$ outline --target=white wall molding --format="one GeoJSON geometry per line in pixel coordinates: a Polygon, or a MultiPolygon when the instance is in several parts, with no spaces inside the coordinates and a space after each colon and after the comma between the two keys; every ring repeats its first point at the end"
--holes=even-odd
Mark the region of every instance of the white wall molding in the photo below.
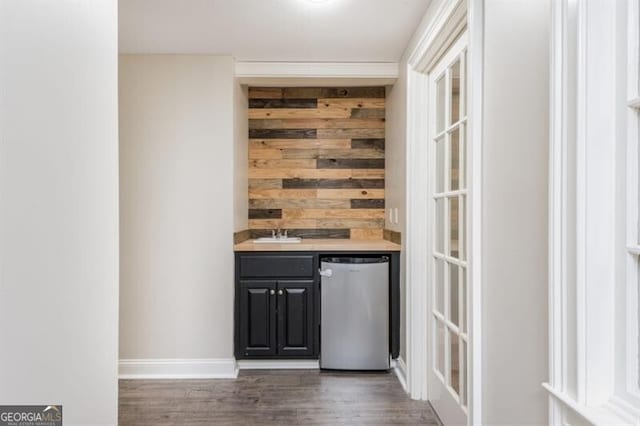
{"type": "Polygon", "coordinates": [[[398,76],[399,65],[395,62],[366,63],[294,62],[235,62],[235,74],[241,84],[270,86],[271,85],[307,85],[311,84],[324,85],[338,84],[343,85],[384,85],[393,84],[398,76]]]}
{"type": "Polygon", "coordinates": [[[319,360],[238,360],[237,363],[239,370],[270,369],[319,369],[319,360]]]}
{"type": "Polygon", "coordinates": [[[405,391],[408,392],[407,381],[406,365],[403,359],[400,357],[393,361],[393,370],[400,383],[405,391]]]}
{"type": "Polygon", "coordinates": [[[407,202],[406,277],[406,284],[407,371],[407,386],[410,396],[414,399],[428,400],[427,378],[428,358],[428,339],[427,326],[429,306],[427,269],[425,260],[428,256],[429,248],[428,215],[430,210],[428,206],[428,194],[424,187],[428,181],[428,151],[426,141],[428,136],[427,120],[428,114],[428,76],[409,67],[407,79],[408,100],[407,115],[407,149],[406,153],[407,175],[407,202]]]}
{"type": "Polygon", "coordinates": [[[408,53],[407,114],[407,172],[407,240],[406,244],[407,256],[407,359],[406,372],[407,390],[413,399],[428,399],[427,369],[429,365],[427,337],[428,312],[430,304],[427,285],[428,270],[424,260],[428,258],[430,237],[427,222],[429,213],[427,194],[424,190],[429,172],[424,164],[429,164],[425,141],[428,135],[428,127],[425,119],[428,115],[428,78],[427,73],[465,28],[469,28],[470,80],[469,117],[469,173],[471,177],[468,216],[472,229],[469,242],[469,250],[473,261],[469,263],[471,310],[470,319],[470,407],[469,424],[481,424],[481,302],[481,222],[482,149],[483,55],[484,31],[483,0],[470,1],[468,10],[465,2],[460,0],[450,0],[442,2],[432,21],[417,38],[414,49],[408,53]]]}
{"type": "Polygon", "coordinates": [[[484,43],[485,33],[484,0],[470,0],[467,20],[469,37],[469,73],[468,126],[469,130],[468,153],[469,197],[469,207],[467,215],[471,231],[469,237],[469,283],[468,288],[471,310],[469,317],[470,321],[469,350],[469,424],[482,424],[483,403],[482,378],[483,364],[482,333],[483,243],[483,151],[484,115],[483,111],[484,95],[484,43]]]}
{"type": "Polygon", "coordinates": [[[442,3],[431,24],[420,37],[415,47],[411,53],[408,61],[415,69],[422,70],[428,70],[436,63],[467,25],[467,6],[465,1],[461,0],[449,0],[442,3]]]}
{"type": "Polygon", "coordinates": [[[616,377],[615,338],[617,272],[616,267],[616,226],[621,220],[616,214],[619,185],[616,181],[617,151],[620,139],[617,134],[619,101],[616,97],[619,74],[616,41],[622,28],[617,20],[624,16],[620,8],[624,2],[597,2],[563,0],[552,3],[551,48],[549,236],[549,382],[542,385],[549,393],[549,425],[576,423],[576,414],[593,424],[637,424],[638,412],[618,402],[615,386],[616,377]]]}
{"type": "Polygon", "coordinates": [[[220,359],[121,359],[119,362],[119,379],[201,379],[224,378],[236,378],[238,373],[238,369],[234,358],[224,358],[220,359]]]}

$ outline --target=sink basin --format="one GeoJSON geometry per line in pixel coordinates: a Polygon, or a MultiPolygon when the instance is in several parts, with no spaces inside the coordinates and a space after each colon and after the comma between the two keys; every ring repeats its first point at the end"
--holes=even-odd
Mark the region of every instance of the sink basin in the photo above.
{"type": "Polygon", "coordinates": [[[302,241],[301,238],[297,237],[279,237],[281,238],[275,237],[262,237],[254,240],[254,243],[299,243],[302,241]]]}

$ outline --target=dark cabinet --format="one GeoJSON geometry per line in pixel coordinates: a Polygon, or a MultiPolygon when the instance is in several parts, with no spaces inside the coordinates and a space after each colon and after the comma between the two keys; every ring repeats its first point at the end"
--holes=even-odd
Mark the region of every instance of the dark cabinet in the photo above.
{"type": "MultiPolygon", "coordinates": [[[[318,272],[320,259],[324,256],[331,256],[335,253],[313,252],[237,252],[236,256],[235,339],[235,355],[237,359],[318,359],[320,352],[320,278],[318,272]]],[[[390,274],[390,345],[392,358],[397,358],[400,344],[399,259],[399,252],[368,252],[370,256],[386,255],[391,257],[390,274]]],[[[364,255],[361,253],[352,253],[341,252],[340,255],[364,255]]]]}
{"type": "Polygon", "coordinates": [[[278,354],[285,356],[308,356],[313,355],[314,319],[314,303],[313,290],[314,284],[313,280],[299,281],[288,280],[277,282],[277,303],[278,339],[278,354]]]}
{"type": "Polygon", "coordinates": [[[246,356],[256,356],[275,355],[277,351],[276,318],[276,281],[241,281],[239,287],[239,307],[241,314],[239,318],[239,322],[241,345],[246,356]]]}
{"type": "Polygon", "coordinates": [[[238,321],[238,335],[240,354],[235,354],[244,357],[278,356],[285,357],[306,357],[314,355],[315,326],[314,322],[314,280],[240,280],[239,286],[238,321]]]}

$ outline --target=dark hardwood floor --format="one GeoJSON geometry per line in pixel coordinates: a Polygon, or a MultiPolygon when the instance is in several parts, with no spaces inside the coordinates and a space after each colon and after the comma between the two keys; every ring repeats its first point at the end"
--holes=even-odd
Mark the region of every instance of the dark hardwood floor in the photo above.
{"type": "Polygon", "coordinates": [[[199,425],[210,424],[243,425],[265,424],[276,425],[306,425],[310,424],[343,425],[359,424],[370,425],[392,424],[437,425],[438,421],[427,402],[411,400],[405,393],[393,373],[352,373],[309,370],[244,370],[236,380],[223,379],[209,380],[120,380],[119,425],[199,425]]]}

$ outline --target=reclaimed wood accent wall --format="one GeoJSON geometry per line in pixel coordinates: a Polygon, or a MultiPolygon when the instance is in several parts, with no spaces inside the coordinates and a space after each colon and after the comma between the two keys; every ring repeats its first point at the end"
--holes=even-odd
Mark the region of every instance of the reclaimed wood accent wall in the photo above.
{"type": "Polygon", "coordinates": [[[271,235],[271,229],[287,229],[290,236],[316,238],[382,239],[385,214],[384,206],[385,168],[384,148],[385,144],[385,87],[313,88],[270,88],[250,87],[249,93],[249,227],[253,238],[271,235]]]}

